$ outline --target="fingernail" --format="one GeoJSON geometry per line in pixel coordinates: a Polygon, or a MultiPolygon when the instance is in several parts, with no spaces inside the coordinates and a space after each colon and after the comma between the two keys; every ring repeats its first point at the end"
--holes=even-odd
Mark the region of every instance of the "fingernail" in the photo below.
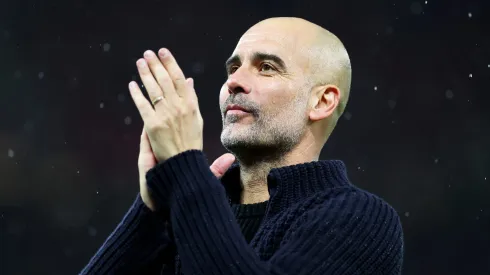
{"type": "Polygon", "coordinates": [[[137,63],[138,67],[143,68],[147,65],[146,64],[145,60],[140,59],[137,63]]]}
{"type": "Polygon", "coordinates": [[[147,50],[144,54],[145,57],[148,58],[152,57],[152,52],[149,50],[147,50]]]}
{"type": "Polygon", "coordinates": [[[165,57],[168,51],[165,49],[160,49],[159,52],[160,57],[163,57],[161,58],[165,57]]]}
{"type": "Polygon", "coordinates": [[[191,78],[189,78],[188,81],[189,84],[192,88],[194,85],[194,80],[191,78]]]}

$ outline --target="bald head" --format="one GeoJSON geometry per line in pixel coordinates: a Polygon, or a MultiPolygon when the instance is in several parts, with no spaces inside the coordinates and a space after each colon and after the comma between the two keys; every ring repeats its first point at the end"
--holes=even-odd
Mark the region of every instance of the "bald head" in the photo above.
{"type": "Polygon", "coordinates": [[[299,18],[272,18],[260,22],[250,28],[240,39],[231,56],[226,63],[228,77],[220,92],[220,107],[222,111],[223,127],[221,138],[223,146],[243,160],[247,154],[254,162],[259,155],[269,158],[280,159],[286,154],[298,149],[298,155],[304,155],[305,150],[317,154],[330,135],[345,107],[349,95],[351,72],[349,57],[343,45],[336,36],[317,25],[299,18]],[[248,112],[227,112],[227,105],[238,105],[248,112]]]}
{"type": "Polygon", "coordinates": [[[334,85],[338,87],[340,91],[340,101],[336,111],[336,116],[340,117],[344,110],[348,100],[350,91],[352,72],[350,58],[343,44],[337,36],[320,26],[306,20],[300,18],[290,17],[278,17],[263,20],[251,27],[244,35],[262,32],[269,32],[281,36],[285,40],[289,40],[291,46],[291,50],[300,55],[302,64],[307,72],[305,75],[313,86],[328,85],[334,85]]]}

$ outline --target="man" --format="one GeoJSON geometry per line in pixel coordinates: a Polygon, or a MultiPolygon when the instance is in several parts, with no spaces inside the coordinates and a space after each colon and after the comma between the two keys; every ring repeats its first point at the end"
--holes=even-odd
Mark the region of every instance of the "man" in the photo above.
{"type": "Polygon", "coordinates": [[[272,18],[258,23],[244,34],[226,65],[228,77],[220,92],[220,104],[223,122],[222,143],[232,154],[225,154],[208,167],[206,158],[202,151],[202,134],[203,124],[192,79],[186,79],[170,52],[162,48],[157,55],[149,50],[136,64],[154,108],[134,83],[130,83],[130,92],[144,122],[139,160],[140,180],[140,194],[122,221],[81,273],[92,274],[184,274],[400,274],[403,256],[403,235],[400,220],[395,210],[380,198],[356,187],[349,182],[344,164],[340,161],[318,161],[320,152],[345,108],[349,94],[351,75],[350,61],[344,46],[333,34],[310,22],[296,18],[272,18]]]}

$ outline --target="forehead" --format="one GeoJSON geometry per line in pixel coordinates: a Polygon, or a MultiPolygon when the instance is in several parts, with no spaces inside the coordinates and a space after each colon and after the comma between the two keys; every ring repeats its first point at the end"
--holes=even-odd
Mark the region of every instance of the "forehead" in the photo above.
{"type": "Polygon", "coordinates": [[[301,52],[298,47],[296,36],[292,34],[281,33],[272,31],[253,31],[245,33],[240,39],[232,55],[238,55],[245,59],[250,56],[255,52],[261,52],[278,55],[281,58],[289,65],[300,64],[304,63],[304,56],[301,52]]]}
{"type": "Polygon", "coordinates": [[[293,43],[294,39],[291,39],[291,35],[287,35],[283,33],[276,32],[272,30],[265,31],[250,31],[246,33],[242,36],[238,42],[237,47],[244,47],[260,43],[265,43],[273,45],[280,47],[291,47],[293,43]]]}

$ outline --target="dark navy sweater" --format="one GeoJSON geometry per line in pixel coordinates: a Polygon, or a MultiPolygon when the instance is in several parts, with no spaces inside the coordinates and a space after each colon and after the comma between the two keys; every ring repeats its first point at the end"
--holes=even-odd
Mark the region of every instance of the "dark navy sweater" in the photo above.
{"type": "Polygon", "coordinates": [[[267,177],[270,199],[260,227],[249,244],[243,235],[230,205],[238,203],[240,196],[239,166],[234,164],[220,181],[212,173],[205,155],[200,150],[189,150],[160,163],[147,173],[147,183],[160,210],[153,212],[146,207],[139,196],[116,228],[80,274],[148,274],[164,266],[163,274],[172,274],[176,263],[183,274],[238,274],[242,275],[275,274],[400,274],[403,260],[403,233],[399,217],[394,209],[380,198],[351,184],[348,179],[345,166],[340,160],[319,161],[272,169],[267,177]]]}

